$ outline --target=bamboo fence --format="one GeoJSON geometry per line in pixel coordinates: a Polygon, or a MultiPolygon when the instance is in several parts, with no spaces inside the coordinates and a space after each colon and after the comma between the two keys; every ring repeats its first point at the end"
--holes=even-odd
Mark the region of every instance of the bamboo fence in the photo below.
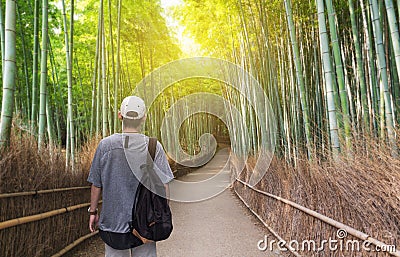
{"type": "Polygon", "coordinates": [[[74,187],[50,189],[33,191],[10,193],[0,194],[0,203],[2,207],[0,210],[0,256],[33,256],[37,257],[42,256],[61,256],[85,240],[95,235],[96,233],[87,234],[87,223],[88,217],[86,208],[91,204],[81,202],[90,199],[90,186],[80,186],[74,187]]]}
{"type": "MultiPolygon", "coordinates": [[[[240,183],[250,189],[258,193],[282,202],[307,214],[308,215],[320,220],[338,229],[344,229],[348,233],[353,236],[364,241],[367,241],[383,249],[383,248],[388,245],[360,231],[326,216],[319,213],[296,203],[281,197],[265,192],[253,187],[247,183],[240,179],[235,179],[240,183]]],[[[253,212],[256,216],[267,228],[272,233],[280,240],[282,239],[273,229],[269,227],[263,219],[255,212],[251,208],[235,189],[234,190],[237,195],[241,201],[245,204],[248,209],[253,212]]],[[[396,250],[395,252],[388,252],[390,255],[400,257],[400,251],[396,250]]],[[[293,251],[291,252],[297,256],[302,256],[293,251]]]]}
{"type": "Polygon", "coordinates": [[[242,172],[235,170],[237,166],[235,157],[231,160],[232,176],[239,174],[238,177],[232,177],[234,191],[251,212],[278,238],[284,238],[286,242],[306,240],[322,240],[332,238],[340,239],[337,232],[341,230],[346,231],[346,237],[342,242],[357,240],[360,249],[366,241],[372,251],[368,251],[363,248],[356,251],[346,248],[332,252],[326,247],[318,253],[297,249],[297,253],[303,256],[332,256],[337,254],[345,256],[400,256],[400,252],[397,248],[400,231],[398,226],[399,214],[398,188],[400,162],[390,159],[378,162],[374,152],[369,158],[354,155],[351,161],[340,158],[337,162],[325,162],[311,163],[307,161],[299,161],[298,166],[294,168],[278,158],[274,159],[263,179],[255,187],[251,187],[247,182],[252,173],[255,161],[251,157],[242,172]],[[386,252],[378,252],[379,249],[386,249],[386,252]]]}

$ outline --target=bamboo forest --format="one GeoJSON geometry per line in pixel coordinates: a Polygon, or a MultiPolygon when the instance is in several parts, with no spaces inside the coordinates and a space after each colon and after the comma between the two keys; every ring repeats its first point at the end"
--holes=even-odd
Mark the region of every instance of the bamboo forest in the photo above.
{"type": "MultiPolygon", "coordinates": [[[[123,130],[119,115],[121,103],[126,96],[137,95],[145,100],[148,114],[141,133],[158,138],[163,146],[175,178],[206,168],[209,161],[216,161],[225,150],[229,155],[226,166],[231,171],[229,188],[273,235],[284,240],[326,239],[342,229],[353,239],[367,240],[380,247],[386,244],[400,247],[400,140],[398,135],[400,118],[400,0],[53,0],[0,0],[1,85],[0,156],[0,256],[60,256],[84,241],[93,240],[95,234],[88,234],[86,210],[90,199],[90,188],[87,179],[96,148],[101,140],[123,130]],[[48,219],[27,218],[65,208],[65,213],[48,219]],[[53,235],[51,224],[63,224],[63,219],[68,221],[68,227],[53,235]],[[18,244],[31,244],[27,249],[19,249],[18,244]]],[[[289,248],[288,253],[299,256],[400,256],[400,251],[356,252],[325,249],[319,253],[289,248]]],[[[194,256],[213,256],[209,252],[194,256]]],[[[253,249],[260,253],[255,240],[253,249]]],[[[166,256],[192,256],[187,254],[166,256]]],[[[224,254],[214,256],[237,256],[224,254]]]]}

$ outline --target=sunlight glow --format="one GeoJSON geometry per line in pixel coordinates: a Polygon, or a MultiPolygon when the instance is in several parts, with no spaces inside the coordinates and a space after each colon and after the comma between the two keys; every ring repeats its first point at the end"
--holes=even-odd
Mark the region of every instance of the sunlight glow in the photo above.
{"type": "Polygon", "coordinates": [[[161,5],[163,8],[167,8],[175,6],[184,4],[185,3],[181,0],[161,0],[161,5]]]}
{"type": "Polygon", "coordinates": [[[204,54],[201,49],[201,45],[196,42],[185,30],[185,26],[179,23],[179,21],[174,18],[172,13],[174,7],[179,6],[185,4],[183,0],[161,0],[161,6],[164,10],[163,14],[166,20],[168,28],[175,34],[181,49],[183,53],[183,57],[188,57],[203,56],[204,54]]]}

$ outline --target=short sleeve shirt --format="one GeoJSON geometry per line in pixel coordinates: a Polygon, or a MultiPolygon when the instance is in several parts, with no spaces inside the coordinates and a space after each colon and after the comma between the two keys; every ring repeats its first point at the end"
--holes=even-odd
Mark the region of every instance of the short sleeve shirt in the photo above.
{"type": "MultiPolygon", "coordinates": [[[[117,133],[101,140],[97,148],[90,170],[88,181],[97,187],[102,188],[102,206],[99,224],[99,230],[121,233],[125,233],[129,231],[129,223],[132,218],[132,209],[137,188],[139,181],[135,175],[140,173],[140,166],[146,163],[148,154],[148,146],[149,138],[143,134],[135,133],[129,133],[119,134],[117,133]]],[[[168,183],[174,178],[172,172],[161,144],[157,142],[153,168],[164,184],[168,183]]]]}

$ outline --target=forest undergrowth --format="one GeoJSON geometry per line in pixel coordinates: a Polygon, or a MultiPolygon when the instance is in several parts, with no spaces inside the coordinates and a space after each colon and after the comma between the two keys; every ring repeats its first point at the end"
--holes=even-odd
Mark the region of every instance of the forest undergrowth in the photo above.
{"type": "MultiPolygon", "coordinates": [[[[294,202],[363,232],[389,245],[399,246],[400,230],[400,159],[391,156],[391,151],[389,146],[378,145],[374,139],[364,139],[359,140],[359,144],[353,144],[352,150],[338,156],[336,160],[316,158],[310,161],[305,157],[298,159],[295,166],[278,157],[274,157],[268,170],[256,188],[294,202]]],[[[338,239],[336,234],[338,229],[274,199],[260,194],[236,182],[233,187],[255,211],[282,237],[288,242],[293,239],[299,242],[303,240],[319,240],[338,239]]],[[[249,178],[255,166],[256,158],[249,158],[243,171],[238,177],[244,181],[249,178]]],[[[344,246],[342,250],[348,253],[344,256],[366,256],[366,251],[351,251],[344,246]]],[[[324,251],[320,252],[317,256],[333,256],[326,246],[324,251]]],[[[315,252],[300,252],[306,256],[315,256],[315,252]]],[[[348,235],[347,240],[356,240],[353,236],[348,235]]],[[[360,241],[360,250],[362,246],[360,241]]]]}
{"type": "Polygon", "coordinates": [[[99,140],[95,137],[82,146],[77,153],[74,170],[71,169],[71,165],[67,166],[65,156],[65,150],[60,148],[45,147],[39,152],[36,139],[28,134],[14,129],[11,136],[10,147],[0,153],[0,193],[5,193],[31,191],[58,188],[89,185],[86,181],[94,153],[99,140]]]}

